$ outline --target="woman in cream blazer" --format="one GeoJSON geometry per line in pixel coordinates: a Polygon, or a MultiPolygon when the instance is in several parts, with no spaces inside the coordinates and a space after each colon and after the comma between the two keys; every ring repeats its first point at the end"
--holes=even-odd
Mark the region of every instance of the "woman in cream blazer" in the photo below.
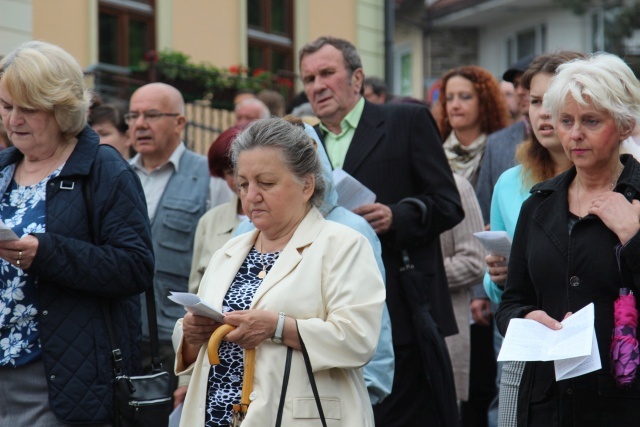
{"type": "MultiPolygon", "coordinates": [[[[311,207],[295,229],[291,237],[255,293],[249,311],[285,312],[288,320],[293,319],[309,355],[327,424],[331,426],[373,426],[373,415],[361,368],[373,357],[379,334],[385,288],[370,245],[361,234],[345,226],[324,219],[316,207],[311,207]]],[[[287,346],[264,339],[256,347],[255,373],[251,403],[242,427],[274,425],[282,386],[287,346]]],[[[199,296],[223,312],[223,300],[238,271],[262,234],[261,224],[254,220],[257,230],[232,239],[213,256],[199,289],[199,296]]],[[[174,341],[178,346],[176,365],[176,374],[191,374],[192,378],[184,405],[181,426],[204,426],[207,403],[208,376],[210,369],[205,346],[201,347],[195,362],[189,365],[184,360],[183,320],[179,320],[174,331],[174,341]]],[[[301,352],[294,349],[282,426],[321,425],[301,352]]],[[[247,128],[246,133],[254,126],[281,125],[282,119],[265,119],[247,128]]]]}

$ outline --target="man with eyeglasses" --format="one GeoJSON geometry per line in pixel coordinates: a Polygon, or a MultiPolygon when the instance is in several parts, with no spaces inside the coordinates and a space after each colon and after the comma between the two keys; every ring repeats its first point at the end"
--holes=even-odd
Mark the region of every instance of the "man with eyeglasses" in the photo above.
{"type": "MultiPolygon", "coordinates": [[[[155,258],[154,286],[161,356],[164,369],[170,372],[174,391],[177,386],[177,380],[173,373],[173,366],[175,358],[171,337],[176,321],[184,315],[184,309],[166,298],[170,291],[187,292],[192,258],[194,235],[199,218],[210,208],[230,200],[232,194],[224,181],[210,176],[206,157],[188,150],[181,140],[181,134],[186,124],[184,100],[180,92],[173,87],[163,83],[150,83],[136,90],[131,97],[129,112],[125,115],[133,145],[137,155],[130,160],[130,164],[140,178],[145,193],[152,232],[152,240],[155,258]]],[[[150,358],[146,310],[143,297],[143,366],[149,367],[150,358]]]]}

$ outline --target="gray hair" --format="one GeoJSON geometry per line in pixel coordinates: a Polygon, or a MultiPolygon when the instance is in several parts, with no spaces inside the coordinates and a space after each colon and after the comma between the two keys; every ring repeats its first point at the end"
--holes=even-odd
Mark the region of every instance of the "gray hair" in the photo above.
{"type": "Polygon", "coordinates": [[[618,132],[632,131],[640,115],[640,85],[633,72],[623,60],[612,54],[601,52],[589,56],[585,59],[577,59],[560,65],[544,98],[544,104],[556,121],[569,96],[581,106],[593,105],[596,109],[608,112],[615,121],[618,132]]]}
{"type": "Polygon", "coordinates": [[[323,178],[321,165],[314,142],[306,133],[303,127],[292,124],[282,118],[268,118],[254,121],[248,125],[246,129],[237,136],[231,147],[230,156],[235,170],[237,171],[238,158],[241,152],[259,148],[274,148],[279,150],[283,163],[299,183],[304,184],[306,176],[314,175],[315,181],[314,191],[309,201],[313,206],[320,208],[323,203],[326,185],[323,178]]]}
{"type": "Polygon", "coordinates": [[[331,45],[342,53],[346,69],[349,71],[349,75],[351,75],[358,69],[362,68],[362,61],[354,45],[350,42],[346,40],[329,36],[323,36],[312,42],[308,43],[301,48],[299,54],[299,65],[301,65],[302,60],[305,55],[312,54],[316,52],[326,45],[331,45]]]}

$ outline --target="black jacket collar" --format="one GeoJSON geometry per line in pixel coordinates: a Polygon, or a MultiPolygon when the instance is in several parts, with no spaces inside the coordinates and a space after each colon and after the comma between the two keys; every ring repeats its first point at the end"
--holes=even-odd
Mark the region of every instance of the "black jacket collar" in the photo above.
{"type": "MultiPolygon", "coordinates": [[[[631,188],[636,194],[640,194],[640,164],[629,154],[624,154],[620,156],[621,163],[625,166],[622,173],[615,188],[618,192],[625,192],[631,188]]],[[[531,193],[551,193],[560,190],[567,190],[576,175],[575,165],[561,174],[555,177],[537,184],[531,189],[531,193]]]]}

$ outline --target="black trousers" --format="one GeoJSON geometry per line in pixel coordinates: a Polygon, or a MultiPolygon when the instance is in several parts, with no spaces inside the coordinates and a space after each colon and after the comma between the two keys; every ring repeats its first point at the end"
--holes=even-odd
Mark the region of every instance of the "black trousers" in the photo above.
{"type": "Polygon", "coordinates": [[[460,406],[462,423],[463,427],[488,427],[488,410],[491,402],[497,394],[497,390],[495,380],[497,365],[495,353],[493,346],[493,318],[489,326],[483,326],[476,324],[471,325],[471,347],[469,397],[466,402],[461,402],[460,406]]]}
{"type": "Polygon", "coordinates": [[[439,419],[437,406],[427,381],[417,344],[394,346],[395,358],[395,369],[392,393],[379,404],[373,406],[376,427],[444,427],[439,419]]]}

